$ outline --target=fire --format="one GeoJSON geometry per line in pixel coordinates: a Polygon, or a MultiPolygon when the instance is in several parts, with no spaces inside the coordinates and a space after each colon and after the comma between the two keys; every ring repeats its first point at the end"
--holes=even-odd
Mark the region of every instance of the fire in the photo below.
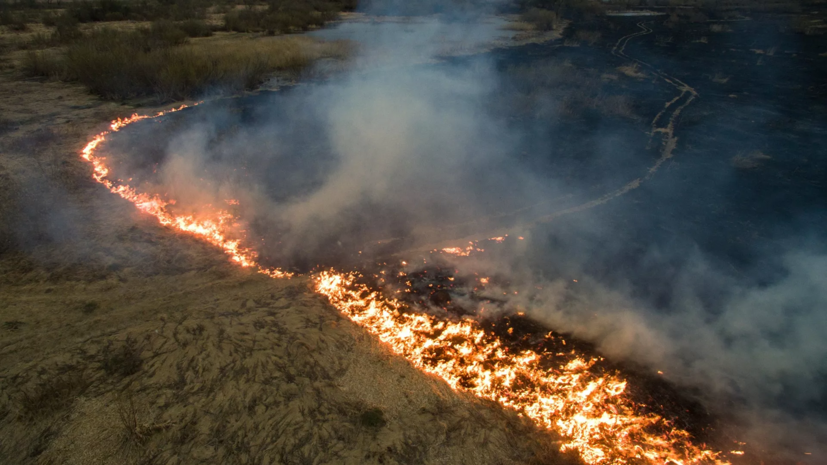
{"type": "Polygon", "coordinates": [[[598,359],[575,358],[561,367],[549,370],[539,368],[540,354],[529,350],[513,354],[494,336],[487,333],[476,322],[465,320],[450,322],[425,314],[405,313],[400,301],[385,298],[365,285],[356,283],[357,275],[326,271],[314,276],[317,292],[327,297],[336,308],[388,344],[393,351],[409,360],[416,367],[444,379],[453,389],[468,391],[479,397],[495,401],[528,417],[540,426],[557,432],[565,438],[560,450],[576,450],[587,464],[649,463],[682,465],[696,463],[727,464],[718,453],[695,446],[687,432],[674,427],[657,415],[637,413],[635,405],[623,395],[627,383],[616,376],[599,376],[589,371],[598,359]],[[658,434],[665,427],[668,432],[658,434]]]}
{"type": "Polygon", "coordinates": [[[463,250],[462,248],[458,247],[448,247],[442,249],[443,254],[444,253],[451,254],[459,256],[468,256],[470,253],[470,251],[463,250]]]}
{"type": "MultiPolygon", "coordinates": [[[[561,366],[549,369],[540,366],[543,355],[530,350],[513,353],[494,335],[487,332],[473,320],[445,321],[429,314],[408,313],[400,301],[386,297],[357,282],[358,275],[326,271],[313,275],[316,292],[326,297],[334,307],[386,343],[395,352],[423,371],[437,375],[456,390],[465,391],[515,410],[544,428],[557,432],[563,439],[561,451],[576,450],[585,462],[591,464],[618,464],[637,463],[687,465],[701,463],[728,464],[719,453],[694,445],[688,432],[675,427],[663,418],[652,413],[641,413],[625,393],[626,382],[617,375],[597,374],[591,369],[599,359],[574,356],[561,366]]],[[[242,245],[241,240],[230,238],[234,218],[228,211],[213,209],[199,217],[174,214],[169,208],[175,201],[140,192],[121,181],[111,181],[105,157],[97,155],[97,151],[108,135],[140,120],[157,117],[188,107],[183,106],[165,112],[114,120],[109,130],[96,135],[82,150],[81,157],[92,165],[92,177],[112,192],[134,204],[139,210],[156,218],[161,224],[198,237],[222,249],[234,263],[274,278],[291,277],[291,273],[261,266],[255,251],[242,245]]],[[[444,248],[441,252],[463,256],[482,250],[472,242],[464,248],[444,248]]],[[[237,200],[226,200],[227,205],[238,205],[237,200]]],[[[505,237],[493,237],[491,241],[502,242],[505,237]]],[[[486,284],[489,278],[481,278],[480,283],[486,284]]],[[[400,270],[399,277],[407,276],[400,270]]]]}
{"type": "Polygon", "coordinates": [[[175,215],[167,207],[175,202],[165,200],[158,196],[139,192],[125,183],[113,181],[108,178],[109,169],[106,165],[106,158],[96,155],[96,149],[106,140],[106,136],[140,120],[158,117],[187,108],[187,104],[180,107],[150,115],[142,115],[134,114],[128,118],[114,120],[110,125],[110,129],[95,136],[81,151],[81,157],[93,166],[93,178],[113,193],[134,204],[137,209],[154,217],[163,225],[194,235],[223,250],[233,262],[243,267],[255,267],[262,273],[272,277],[288,277],[292,275],[281,270],[261,267],[257,262],[257,254],[254,250],[242,246],[240,240],[228,238],[227,234],[234,219],[228,211],[214,209],[203,218],[196,218],[191,215],[175,215]]]}
{"type": "MultiPolygon", "coordinates": [[[[460,247],[446,247],[441,249],[442,253],[464,257],[468,256],[474,252],[484,252],[484,249],[477,247],[475,242],[469,242],[469,245],[464,248],[460,247]]],[[[493,238],[490,240],[503,239],[501,238],[493,238]]]]}

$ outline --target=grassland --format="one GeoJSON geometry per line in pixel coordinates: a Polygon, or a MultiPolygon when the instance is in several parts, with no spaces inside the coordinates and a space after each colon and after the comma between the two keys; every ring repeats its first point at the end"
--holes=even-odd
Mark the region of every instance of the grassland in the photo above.
{"type": "Polygon", "coordinates": [[[317,60],[324,58],[344,58],[351,50],[345,43],[323,43],[306,38],[277,36],[319,27],[336,18],[339,11],[353,6],[346,2],[321,2],[274,1],[265,5],[237,5],[182,1],[141,7],[131,2],[111,0],[68,2],[60,8],[49,8],[50,4],[34,4],[29,10],[13,3],[0,8],[0,20],[5,34],[0,35],[0,51],[6,51],[10,66],[15,66],[27,77],[37,77],[82,83],[93,93],[103,98],[117,100],[152,97],[157,101],[171,101],[205,94],[232,93],[254,88],[275,73],[299,73],[317,60]]]}
{"type": "Polygon", "coordinates": [[[348,55],[349,45],[342,42],[326,43],[303,37],[230,38],[225,36],[186,43],[184,35],[157,35],[153,30],[122,32],[104,29],[92,33],[60,50],[27,51],[21,68],[26,75],[81,82],[92,92],[104,98],[118,100],[140,97],[155,97],[162,102],[192,98],[209,93],[232,93],[255,88],[276,72],[299,73],[317,60],[323,58],[342,58],[348,55]]]}
{"type": "MultiPolygon", "coordinates": [[[[346,56],[350,46],[282,34],[305,26],[270,27],[248,11],[278,11],[269,5],[175,4],[144,12],[101,1],[64,7],[16,5],[0,10],[0,283],[0,456],[8,464],[49,463],[376,463],[563,464],[576,462],[557,453],[553,440],[512,413],[455,392],[390,355],[386,349],[315,297],[306,280],[275,281],[231,267],[220,252],[164,229],[94,183],[77,155],[84,143],[112,118],[161,109],[159,102],[195,97],[204,92],[232,93],[252,88],[277,73],[297,74],[320,58],[346,56]],[[234,23],[234,15],[254,17],[250,24],[234,23]]],[[[573,118],[584,108],[601,105],[616,115],[635,119],[633,103],[619,98],[607,101],[600,90],[605,76],[595,75],[586,80],[563,64],[544,70],[515,69],[529,83],[541,79],[577,90],[561,106],[573,118]]],[[[571,14],[550,3],[525,14],[531,28],[559,28],[571,14]]],[[[750,153],[731,162],[743,170],[766,158],[750,153]]],[[[599,43],[594,31],[583,30],[574,40],[599,43]]],[[[529,113],[538,100],[527,93],[521,101],[529,113]]]]}

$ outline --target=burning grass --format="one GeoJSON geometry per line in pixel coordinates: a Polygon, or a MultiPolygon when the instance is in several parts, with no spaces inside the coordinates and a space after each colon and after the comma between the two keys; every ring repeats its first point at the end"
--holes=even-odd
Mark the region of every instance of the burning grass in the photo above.
{"type": "Polygon", "coordinates": [[[186,35],[172,31],[152,33],[136,32],[122,32],[104,29],[93,33],[62,50],[31,51],[27,54],[23,64],[24,71],[29,75],[81,82],[92,92],[106,99],[120,100],[132,98],[154,97],[162,101],[186,99],[209,92],[230,93],[255,88],[275,72],[299,72],[320,58],[340,58],[348,55],[351,46],[342,42],[323,42],[303,37],[220,40],[208,40],[181,45],[186,39],[186,35]]]}
{"type": "MultiPolygon", "coordinates": [[[[564,453],[574,451],[588,464],[619,463],[702,463],[727,464],[720,454],[694,443],[692,436],[663,417],[640,409],[626,393],[626,381],[616,374],[593,369],[600,359],[575,352],[548,354],[531,349],[512,350],[495,332],[488,331],[475,321],[445,319],[422,313],[411,312],[402,302],[385,297],[357,280],[359,275],[327,271],[313,276],[316,292],[326,297],[333,306],[354,322],[362,326],[415,367],[438,376],[456,391],[465,391],[519,412],[541,428],[553,431],[563,439],[559,450],[564,453]]],[[[280,271],[261,267],[255,252],[241,245],[241,240],[230,239],[232,231],[226,212],[216,211],[213,218],[198,219],[173,215],[168,209],[169,201],[137,191],[129,186],[110,180],[105,158],[96,153],[108,132],[99,135],[85,146],[82,157],[93,165],[95,180],[168,226],[182,232],[193,234],[223,249],[236,264],[255,269],[273,278],[288,275],[280,271]]],[[[380,428],[385,415],[375,411],[359,419],[364,424],[380,428]]],[[[117,131],[134,122],[148,117],[135,116],[124,120],[116,120],[111,125],[111,131],[117,131]]],[[[498,243],[505,239],[498,237],[490,239],[498,243]]]]}
{"type": "Polygon", "coordinates": [[[440,377],[454,389],[468,391],[477,396],[516,410],[544,428],[554,430],[564,437],[561,451],[576,451],[587,464],[641,462],[646,463],[728,463],[713,452],[693,445],[689,434],[657,415],[641,413],[625,394],[626,381],[614,375],[596,373],[591,369],[599,360],[572,355],[566,362],[552,366],[543,363],[543,355],[532,350],[512,351],[498,338],[470,320],[446,321],[427,315],[407,312],[401,302],[386,298],[357,282],[357,275],[323,272],[315,277],[317,292],[328,298],[333,306],[375,335],[416,367],[440,377]]]}

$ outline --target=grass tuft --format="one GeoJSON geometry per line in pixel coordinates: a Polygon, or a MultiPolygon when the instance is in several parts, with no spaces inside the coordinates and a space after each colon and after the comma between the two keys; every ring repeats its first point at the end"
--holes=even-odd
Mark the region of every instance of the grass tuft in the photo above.
{"type": "Polygon", "coordinates": [[[117,348],[113,348],[113,344],[111,340],[101,351],[101,366],[106,373],[110,375],[128,376],[136,373],[141,369],[142,361],[140,354],[141,351],[136,340],[128,336],[123,344],[117,348]]]}
{"type": "Polygon", "coordinates": [[[359,423],[363,426],[377,429],[382,427],[386,425],[387,421],[385,420],[383,411],[378,408],[371,408],[361,413],[359,417],[359,423]]]}
{"type": "Polygon", "coordinates": [[[20,406],[23,417],[30,420],[36,418],[52,415],[70,406],[74,400],[89,388],[92,382],[85,377],[85,372],[74,367],[66,367],[63,373],[42,381],[29,391],[23,391],[20,406]]]}

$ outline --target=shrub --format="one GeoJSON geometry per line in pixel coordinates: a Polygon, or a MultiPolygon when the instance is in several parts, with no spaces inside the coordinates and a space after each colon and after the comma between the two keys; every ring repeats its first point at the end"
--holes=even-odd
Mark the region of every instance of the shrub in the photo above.
{"type": "Polygon", "coordinates": [[[359,416],[359,423],[363,426],[370,428],[374,428],[378,429],[386,425],[387,421],[385,420],[383,411],[378,408],[372,408],[362,412],[359,416]]]}
{"type": "Polygon", "coordinates": [[[195,19],[190,19],[177,24],[177,27],[189,37],[207,37],[213,35],[212,29],[204,21],[195,19]]]}
{"type": "Polygon", "coordinates": [[[10,30],[16,32],[22,32],[28,30],[28,26],[26,22],[26,18],[20,14],[15,14],[5,8],[0,10],[0,25],[5,26],[10,30]]]}
{"type": "Polygon", "coordinates": [[[137,373],[140,369],[142,362],[140,355],[140,349],[135,339],[128,337],[120,348],[113,349],[111,341],[104,347],[101,353],[101,366],[106,373],[110,375],[128,376],[137,373]]]}
{"type": "Polygon", "coordinates": [[[67,44],[75,41],[83,37],[83,35],[79,28],[77,20],[70,16],[66,15],[62,15],[55,20],[55,30],[52,35],[53,41],[60,44],[67,44]]]}
{"type": "Polygon", "coordinates": [[[70,406],[75,399],[88,389],[91,384],[85,371],[76,367],[60,367],[58,373],[49,378],[43,380],[32,389],[24,392],[21,401],[21,413],[28,419],[51,415],[61,411],[70,406]]]}
{"type": "Polygon", "coordinates": [[[228,31],[241,32],[250,32],[259,29],[259,20],[258,15],[255,11],[247,9],[242,10],[233,10],[225,14],[224,19],[224,29],[228,31]]]}
{"type": "Polygon", "coordinates": [[[47,27],[55,27],[57,23],[57,19],[61,16],[48,12],[41,15],[40,20],[43,25],[47,27]]]}
{"type": "Polygon", "coordinates": [[[327,22],[336,18],[341,8],[334,3],[322,2],[294,2],[282,0],[273,0],[265,11],[249,9],[231,10],[225,16],[224,29],[229,31],[246,32],[290,33],[290,32],[303,31],[322,26],[327,22]]]}
{"type": "Polygon", "coordinates": [[[188,35],[178,25],[166,20],[161,20],[152,23],[149,30],[143,29],[139,31],[146,36],[148,43],[143,46],[145,50],[184,44],[187,40],[188,35]]]}
{"type": "Polygon", "coordinates": [[[61,79],[67,78],[66,71],[66,66],[63,57],[52,51],[28,51],[22,63],[22,71],[29,76],[34,76],[61,79]]]}

